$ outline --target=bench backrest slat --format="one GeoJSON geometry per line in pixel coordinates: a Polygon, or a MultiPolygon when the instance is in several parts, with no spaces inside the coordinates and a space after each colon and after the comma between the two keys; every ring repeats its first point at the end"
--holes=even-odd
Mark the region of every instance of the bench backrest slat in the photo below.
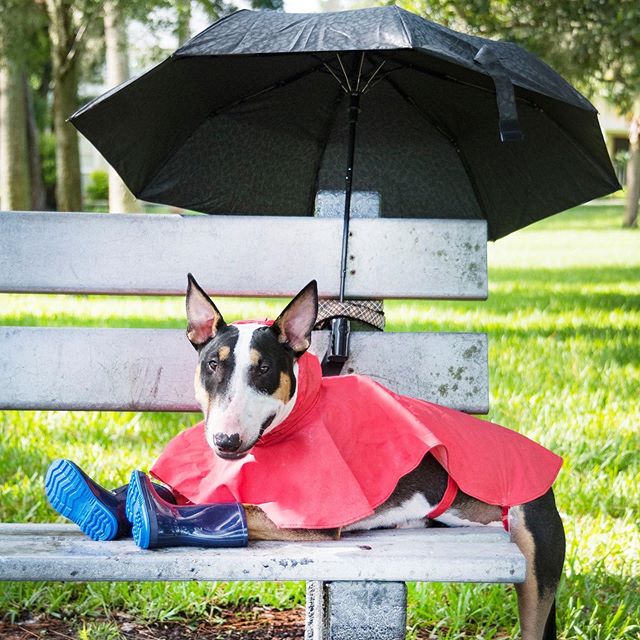
{"type": "MultiPolygon", "coordinates": [[[[322,296],[337,297],[339,284],[342,220],[293,217],[175,215],[0,212],[0,292],[21,292],[151,294],[185,295],[186,275],[190,271],[211,294],[247,296],[290,296],[315,277],[322,296]]],[[[487,297],[486,228],[485,221],[401,219],[354,219],[351,224],[349,272],[347,279],[347,297],[406,298],[483,299],[487,297]]]]}
{"type": "MultiPolygon", "coordinates": [[[[182,330],[154,329],[15,327],[0,327],[0,409],[79,409],[177,411],[199,411],[194,399],[193,381],[196,355],[182,330]]],[[[351,356],[344,369],[370,376],[396,392],[421,398],[473,413],[486,413],[488,409],[487,341],[485,334],[353,332],[352,337],[351,356]]],[[[328,331],[314,332],[312,349],[322,357],[328,345],[328,331]]]]}

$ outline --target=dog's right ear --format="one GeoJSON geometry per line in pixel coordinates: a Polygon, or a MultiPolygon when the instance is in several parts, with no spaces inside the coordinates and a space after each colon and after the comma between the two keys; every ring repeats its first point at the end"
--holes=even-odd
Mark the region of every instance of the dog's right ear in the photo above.
{"type": "Polygon", "coordinates": [[[219,330],[225,326],[224,320],[221,314],[213,302],[205,292],[198,284],[190,272],[189,272],[186,299],[186,312],[188,321],[187,334],[188,339],[193,345],[197,349],[214,337],[219,330]]]}

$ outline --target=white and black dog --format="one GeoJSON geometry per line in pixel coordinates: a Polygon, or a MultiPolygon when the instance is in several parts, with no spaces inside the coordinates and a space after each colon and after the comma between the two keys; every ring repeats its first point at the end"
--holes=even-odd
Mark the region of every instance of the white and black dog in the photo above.
{"type": "MultiPolygon", "coordinates": [[[[291,412],[296,402],[297,361],[310,346],[312,329],[316,320],[318,301],[316,283],[310,283],[290,302],[272,326],[251,323],[228,326],[213,302],[190,274],[186,302],[188,322],[187,336],[200,355],[195,375],[196,396],[204,414],[206,440],[218,456],[227,459],[239,459],[248,454],[264,434],[277,427],[291,412]]],[[[512,538],[527,560],[526,582],[516,585],[523,640],[551,640],[556,638],[555,615],[555,595],[562,571],[565,549],[563,525],[555,505],[553,492],[550,488],[546,494],[528,503],[512,507],[509,512],[509,528],[512,538]]],[[[399,526],[410,522],[423,527],[433,524],[425,516],[431,506],[438,504],[447,488],[447,473],[431,454],[426,454],[417,468],[400,479],[391,497],[375,510],[375,514],[348,527],[352,530],[399,526]]],[[[442,524],[452,526],[501,524],[502,508],[479,501],[460,490],[451,507],[436,519],[442,524]]],[[[278,540],[325,538],[340,535],[336,530],[319,531],[278,529],[257,506],[245,505],[250,538],[278,540]]]]}

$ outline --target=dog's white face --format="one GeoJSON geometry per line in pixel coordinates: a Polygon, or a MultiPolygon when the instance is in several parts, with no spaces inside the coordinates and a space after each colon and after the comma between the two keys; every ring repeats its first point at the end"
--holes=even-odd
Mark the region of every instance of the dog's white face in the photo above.
{"type": "Polygon", "coordinates": [[[297,359],[309,348],[312,330],[317,314],[317,287],[315,281],[311,282],[294,298],[271,326],[254,323],[227,325],[215,305],[190,274],[186,302],[188,323],[187,336],[200,355],[195,374],[196,398],[204,414],[207,441],[217,455],[226,459],[237,459],[245,456],[265,432],[274,428],[288,416],[294,406],[297,392],[297,359]]]}

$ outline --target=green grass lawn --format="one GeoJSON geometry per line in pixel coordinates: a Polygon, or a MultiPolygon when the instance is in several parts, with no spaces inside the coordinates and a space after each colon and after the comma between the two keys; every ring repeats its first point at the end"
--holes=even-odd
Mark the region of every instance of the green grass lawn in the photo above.
{"type": "MultiPolygon", "coordinates": [[[[560,638],[570,640],[614,640],[640,638],[640,508],[640,231],[620,230],[620,207],[583,207],[544,221],[489,246],[490,294],[488,302],[391,302],[387,304],[389,331],[486,331],[490,337],[491,419],[521,431],[564,456],[565,464],[556,485],[556,496],[567,530],[568,552],[559,600],[560,638]]],[[[56,518],[43,497],[42,479],[49,462],[56,457],[70,457],[109,487],[124,483],[133,467],[147,468],[171,436],[197,419],[194,415],[73,412],[0,412],[0,519],[6,521],[50,521],[56,518]]],[[[124,610],[145,621],[215,616],[220,607],[264,604],[290,608],[304,601],[303,584],[212,583],[98,584],[8,583],[0,585],[0,618],[16,619],[28,613],[46,612],[55,616],[73,616],[86,620],[124,610]]],[[[515,594],[509,586],[419,584],[410,588],[410,628],[436,630],[439,638],[511,638],[517,631],[515,594]]],[[[65,296],[1,296],[0,303],[1,324],[183,327],[183,300],[65,296]]],[[[224,300],[219,304],[226,318],[274,316],[281,304],[246,300],[224,300]]]]}

